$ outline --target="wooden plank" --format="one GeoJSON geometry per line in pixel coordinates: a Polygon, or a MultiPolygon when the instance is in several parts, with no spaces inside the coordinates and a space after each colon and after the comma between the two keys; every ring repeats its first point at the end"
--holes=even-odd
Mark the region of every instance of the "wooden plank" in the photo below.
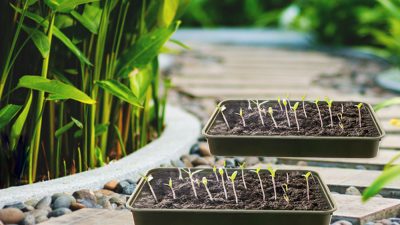
{"type": "Polygon", "coordinates": [[[381,148],[390,149],[400,149],[400,135],[388,134],[383,139],[381,143],[381,148]]]}
{"type": "Polygon", "coordinates": [[[102,225],[106,224],[121,225],[134,225],[133,217],[131,212],[126,210],[121,211],[119,210],[92,209],[91,209],[82,209],[69,214],[57,218],[53,218],[40,224],[47,225],[102,225]]]}
{"type": "Polygon", "coordinates": [[[290,79],[285,78],[281,79],[272,79],[268,81],[264,79],[246,79],[233,77],[230,79],[225,79],[222,81],[217,77],[215,77],[208,79],[200,77],[188,77],[174,76],[172,78],[172,82],[175,86],[188,87],[192,88],[193,87],[199,87],[203,86],[210,87],[231,87],[229,88],[238,87],[275,87],[284,83],[285,87],[294,88],[294,87],[307,89],[311,85],[309,80],[290,79]]]}
{"type": "Polygon", "coordinates": [[[187,68],[180,70],[175,74],[179,75],[201,77],[205,77],[205,78],[217,76],[227,79],[233,76],[252,79],[257,78],[269,78],[280,77],[282,76],[291,78],[295,77],[303,79],[310,79],[317,78],[321,75],[327,76],[334,75],[338,73],[338,69],[333,68],[319,69],[313,69],[309,68],[303,69],[281,69],[277,68],[263,69],[257,69],[251,68],[245,69],[223,68],[212,68],[212,67],[205,69],[207,65],[196,68],[194,67],[187,68]]]}

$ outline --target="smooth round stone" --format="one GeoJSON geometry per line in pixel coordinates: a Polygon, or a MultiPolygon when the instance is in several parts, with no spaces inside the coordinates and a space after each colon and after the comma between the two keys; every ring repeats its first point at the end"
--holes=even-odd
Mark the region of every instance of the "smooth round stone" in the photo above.
{"type": "Polygon", "coordinates": [[[55,200],[59,197],[65,195],[64,193],[56,193],[51,196],[52,198],[52,202],[53,204],[55,200]]]}
{"type": "MultiPolygon", "coordinates": [[[[97,202],[96,201],[96,197],[93,191],[85,189],[81,190],[80,190],[73,193],[73,197],[78,200],[85,200],[83,201],[89,203],[89,205],[95,206],[97,202]]],[[[82,201],[79,203],[81,203],[90,208],[86,203],[85,205],[82,201]]]]}
{"type": "Polygon", "coordinates": [[[111,202],[109,203],[120,205],[125,205],[126,203],[126,198],[121,196],[119,197],[111,197],[109,201],[111,202]]]}
{"type": "Polygon", "coordinates": [[[36,224],[35,217],[32,215],[27,215],[23,221],[22,222],[21,221],[19,225],[34,225],[36,224]]]}
{"type": "Polygon", "coordinates": [[[55,210],[54,210],[48,214],[49,219],[50,218],[53,217],[57,217],[62,216],[66,214],[68,214],[72,212],[70,209],[66,208],[60,208],[55,210]]]}
{"type": "Polygon", "coordinates": [[[171,162],[172,166],[180,168],[182,167],[186,167],[185,166],[184,162],[178,159],[179,160],[171,160],[171,162]]]}
{"type": "Polygon", "coordinates": [[[103,197],[105,196],[98,198],[97,200],[98,206],[99,204],[102,208],[107,209],[113,209],[111,204],[107,197],[103,197]]]}
{"type": "Polygon", "coordinates": [[[203,142],[199,144],[199,151],[200,155],[204,157],[205,156],[210,156],[212,155],[210,151],[209,146],[206,142],[203,142]]]}
{"type": "Polygon", "coordinates": [[[48,217],[46,216],[39,216],[41,217],[36,217],[35,220],[36,224],[44,222],[48,220],[48,217]]]}
{"type": "Polygon", "coordinates": [[[36,218],[39,217],[46,216],[47,218],[47,216],[49,212],[50,211],[48,211],[44,209],[37,209],[31,212],[29,213],[36,218]]]}
{"type": "Polygon", "coordinates": [[[361,193],[356,187],[352,186],[348,188],[347,188],[345,192],[345,194],[349,195],[353,195],[360,196],[361,194],[361,193]]]}
{"type": "Polygon", "coordinates": [[[92,202],[94,201],[89,201],[85,199],[77,199],[77,203],[81,204],[85,206],[85,208],[95,208],[97,203],[92,202]]]}
{"type": "Polygon", "coordinates": [[[25,215],[20,209],[14,208],[8,208],[4,209],[1,209],[0,212],[0,221],[1,221],[6,224],[17,224],[21,222],[25,217],[25,215]]]}
{"type": "Polygon", "coordinates": [[[52,203],[52,198],[49,196],[47,196],[43,198],[36,204],[35,208],[38,209],[40,209],[50,207],[51,201],[52,203]]]}
{"type": "Polygon", "coordinates": [[[209,162],[205,159],[201,157],[198,157],[191,162],[193,165],[193,166],[197,167],[195,166],[205,165],[209,165],[209,162]]]}
{"type": "Polygon", "coordinates": [[[116,180],[112,180],[108,182],[104,185],[104,189],[111,190],[115,190],[119,182],[116,180]]]}
{"type": "Polygon", "coordinates": [[[120,182],[119,182],[116,189],[116,192],[121,194],[130,195],[133,193],[136,187],[136,184],[133,184],[125,180],[120,182]]]}
{"type": "Polygon", "coordinates": [[[35,207],[38,202],[38,200],[34,199],[30,199],[32,200],[29,200],[23,203],[26,205],[30,206],[35,207]]]}
{"type": "Polygon", "coordinates": [[[26,207],[26,205],[24,203],[20,202],[16,202],[14,203],[8,204],[3,207],[4,208],[16,208],[22,210],[23,212],[26,207]]]}
{"type": "Polygon", "coordinates": [[[200,148],[198,143],[194,144],[190,149],[190,154],[193,154],[200,155],[200,148]]]}
{"type": "Polygon", "coordinates": [[[95,190],[95,195],[96,197],[103,196],[112,196],[118,194],[113,191],[105,189],[101,189],[96,191],[95,190]]]}
{"type": "Polygon", "coordinates": [[[345,220],[341,220],[339,221],[338,221],[332,224],[333,225],[354,225],[350,222],[345,220]]]}
{"type": "Polygon", "coordinates": [[[226,168],[234,168],[236,167],[236,163],[234,158],[227,158],[226,160],[225,158],[226,164],[226,168]]]}
{"type": "Polygon", "coordinates": [[[260,163],[260,161],[258,157],[246,157],[244,161],[246,164],[244,165],[249,166],[253,166],[259,163],[260,163]]]}
{"type": "Polygon", "coordinates": [[[54,204],[53,202],[52,207],[53,209],[64,208],[70,208],[71,204],[74,202],[76,202],[75,198],[69,195],[64,194],[55,199],[54,204]]]}
{"type": "Polygon", "coordinates": [[[87,207],[84,206],[86,205],[84,205],[80,203],[72,203],[70,207],[73,211],[79,210],[87,207]]]}

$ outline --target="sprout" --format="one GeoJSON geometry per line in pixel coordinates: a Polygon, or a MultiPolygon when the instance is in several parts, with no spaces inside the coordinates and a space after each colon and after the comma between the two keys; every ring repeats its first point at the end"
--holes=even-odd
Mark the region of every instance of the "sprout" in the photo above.
{"type": "Polygon", "coordinates": [[[244,173],[245,163],[246,165],[245,161],[243,164],[239,164],[241,170],[242,176],[243,186],[244,184],[244,186],[247,191],[247,186],[245,180],[244,173]]]}
{"type": "Polygon", "coordinates": [[[235,113],[241,117],[243,124],[244,127],[246,127],[246,125],[244,117],[242,108],[241,107],[239,113],[235,113]]]}
{"type": "Polygon", "coordinates": [[[290,99],[289,98],[290,96],[287,92],[286,97],[287,102],[288,100],[288,105],[291,106],[290,99]]]}
{"type": "Polygon", "coordinates": [[[148,185],[154,199],[157,204],[158,202],[158,201],[154,191],[150,183],[151,180],[153,180],[153,176],[151,175],[147,176],[142,176],[142,177],[148,185]]]}
{"type": "Polygon", "coordinates": [[[294,106],[293,105],[292,109],[294,113],[297,127],[297,128],[299,132],[299,123],[297,117],[297,112],[296,112],[299,105],[299,102],[296,102],[294,106]]]}
{"type": "Polygon", "coordinates": [[[280,97],[278,97],[277,101],[280,107],[281,112],[283,110],[280,97]]]}
{"type": "Polygon", "coordinates": [[[252,110],[251,105],[251,101],[250,100],[246,100],[248,101],[248,109],[251,110],[252,110]]]}
{"type": "Polygon", "coordinates": [[[307,196],[309,202],[310,200],[310,196],[309,181],[309,177],[313,175],[312,174],[311,172],[307,172],[307,173],[303,175],[305,177],[307,186],[307,196]]]}
{"type": "MultiPolygon", "coordinates": [[[[290,121],[288,113],[287,106],[288,103],[286,99],[283,100],[283,106],[284,104],[287,120],[289,128],[290,127],[291,127],[290,121]]],[[[290,104],[289,105],[290,107],[290,104]]]]}
{"type": "Polygon", "coordinates": [[[284,184],[280,186],[282,187],[284,193],[283,196],[284,199],[287,203],[288,205],[290,201],[288,194],[288,185],[286,184],[284,184]]]}
{"type": "Polygon", "coordinates": [[[319,108],[319,104],[318,106],[319,100],[319,98],[317,98],[314,102],[318,111],[320,121],[321,127],[322,128],[323,127],[323,123],[320,109],[319,108]]]}
{"type": "Polygon", "coordinates": [[[362,120],[361,111],[362,106],[363,108],[363,103],[359,103],[359,104],[355,106],[358,108],[359,118],[359,123],[360,129],[362,127],[361,118],[362,120]]]}
{"type": "Polygon", "coordinates": [[[223,163],[224,170],[227,180],[229,180],[229,176],[227,170],[227,164],[225,159],[223,163]]]}
{"type": "Polygon", "coordinates": [[[330,119],[331,121],[330,126],[333,127],[333,123],[332,110],[331,111],[333,100],[330,100],[327,96],[325,99],[326,104],[327,103],[330,115],[330,119]]]}
{"type": "Polygon", "coordinates": [[[178,169],[179,176],[179,180],[183,180],[183,178],[182,173],[180,168],[176,168],[178,169]]]}
{"type": "Polygon", "coordinates": [[[198,198],[196,189],[194,184],[193,175],[195,175],[195,174],[200,172],[203,170],[198,170],[194,172],[191,172],[190,168],[188,168],[188,171],[184,170],[183,171],[187,173],[190,179],[191,184],[195,197],[198,198]]]}
{"type": "Polygon", "coordinates": [[[337,114],[337,115],[339,122],[339,126],[342,130],[343,132],[344,130],[344,124],[342,122],[343,117],[342,113],[341,113],[337,114]]]}
{"type": "Polygon", "coordinates": [[[265,126],[264,120],[263,119],[262,112],[263,110],[261,109],[261,105],[266,103],[269,101],[265,101],[260,103],[258,102],[260,101],[256,100],[256,103],[259,114],[261,121],[262,125],[265,126]]]}
{"type": "Polygon", "coordinates": [[[286,183],[289,184],[289,175],[290,174],[286,173],[286,183]]]}
{"type": "Polygon", "coordinates": [[[235,171],[230,177],[230,181],[231,181],[234,194],[235,198],[236,204],[238,204],[238,199],[235,187],[235,182],[234,182],[236,178],[237,174],[237,171],[235,171]]]}
{"type": "Polygon", "coordinates": [[[269,107],[268,110],[268,112],[270,115],[276,128],[278,128],[278,126],[273,116],[273,111],[272,107],[269,107]]]}
{"type": "Polygon", "coordinates": [[[217,169],[215,165],[213,168],[213,171],[216,178],[217,182],[219,182],[219,179],[217,173],[217,169]]]}
{"type": "Polygon", "coordinates": [[[341,113],[344,114],[344,106],[345,105],[341,104],[341,113]]]}
{"type": "Polygon", "coordinates": [[[224,180],[223,173],[224,175],[224,170],[221,168],[219,168],[219,174],[220,172],[223,187],[226,200],[227,199],[228,199],[227,193],[224,180]]]}
{"type": "Polygon", "coordinates": [[[195,180],[195,184],[196,183],[199,188],[200,186],[200,181],[197,177],[195,180]]]}
{"type": "Polygon", "coordinates": [[[173,187],[173,183],[171,178],[170,177],[168,184],[163,184],[167,186],[168,186],[171,190],[173,197],[173,199],[176,199],[176,195],[173,187]]]}
{"type": "Polygon", "coordinates": [[[220,108],[219,106],[218,108],[222,115],[224,121],[228,128],[229,129],[231,129],[227,120],[223,112],[224,110],[225,112],[226,108],[223,104],[220,108]]]}
{"type": "Polygon", "coordinates": [[[207,185],[208,183],[208,181],[206,177],[203,177],[202,180],[202,182],[206,190],[211,201],[213,201],[213,198],[209,190],[207,185]]]}
{"type": "Polygon", "coordinates": [[[259,173],[261,169],[259,166],[256,170],[252,170],[253,173],[254,171],[257,175],[260,182],[261,191],[263,196],[263,201],[265,201],[266,197],[264,192],[263,183],[262,185],[262,180],[259,173]]]}
{"type": "Polygon", "coordinates": [[[307,96],[308,95],[303,95],[301,99],[302,99],[303,113],[304,111],[305,118],[307,118],[307,116],[305,106],[305,99],[307,96]]]}
{"type": "Polygon", "coordinates": [[[276,202],[277,196],[276,189],[275,178],[277,169],[273,169],[272,167],[268,167],[268,171],[269,171],[271,175],[270,175],[272,180],[274,192],[274,198],[276,202]]]}

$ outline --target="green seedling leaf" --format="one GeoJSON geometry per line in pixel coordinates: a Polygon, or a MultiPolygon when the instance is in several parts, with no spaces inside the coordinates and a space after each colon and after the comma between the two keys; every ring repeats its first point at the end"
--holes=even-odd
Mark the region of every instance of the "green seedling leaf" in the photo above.
{"type": "Polygon", "coordinates": [[[94,104],[97,102],[91,98],[83,92],[71,85],[63,83],[57,80],[52,80],[39,76],[25,75],[19,79],[18,83],[17,88],[28,88],[34,90],[41,91],[52,94],[57,96],[57,99],[71,99],[87,104],[94,104]]]}
{"type": "Polygon", "coordinates": [[[399,178],[400,176],[400,164],[396,166],[392,167],[383,171],[381,175],[363,192],[363,193],[362,199],[364,203],[374,196],[377,195],[384,186],[390,183],[394,180],[399,178]]]}
{"type": "Polygon", "coordinates": [[[287,104],[287,100],[285,98],[283,101],[283,104],[286,108],[287,104]]]}
{"type": "Polygon", "coordinates": [[[220,175],[223,176],[224,172],[225,171],[221,168],[218,169],[220,175]]]}
{"type": "Polygon", "coordinates": [[[21,105],[8,104],[0,110],[0,129],[4,128],[7,124],[11,122],[11,120],[15,117],[22,107],[21,105]]]}
{"type": "Polygon", "coordinates": [[[206,187],[208,183],[208,181],[206,177],[205,177],[202,178],[202,182],[206,187]]]}
{"type": "Polygon", "coordinates": [[[171,188],[173,188],[173,185],[172,178],[169,178],[169,181],[168,186],[171,188]]]}
{"type": "Polygon", "coordinates": [[[269,107],[268,109],[268,113],[272,116],[273,115],[273,111],[272,107],[269,107]]]}
{"type": "Polygon", "coordinates": [[[243,169],[245,168],[246,164],[246,162],[241,163],[243,164],[239,164],[240,168],[243,169]]]}
{"type": "Polygon", "coordinates": [[[271,177],[275,178],[277,169],[271,168],[273,167],[269,167],[267,168],[271,175],[271,177]]]}
{"type": "Polygon", "coordinates": [[[238,172],[237,171],[233,171],[235,172],[229,177],[232,183],[233,183],[237,176],[238,172]]]}
{"type": "Polygon", "coordinates": [[[330,109],[332,106],[333,100],[331,100],[327,97],[325,97],[325,101],[327,104],[330,109]]]}
{"type": "Polygon", "coordinates": [[[303,175],[307,180],[310,176],[311,174],[311,172],[307,172],[307,173],[303,175]]]}
{"type": "Polygon", "coordinates": [[[293,105],[293,109],[295,112],[298,108],[299,104],[299,102],[296,102],[294,106],[293,105]]]}
{"type": "Polygon", "coordinates": [[[140,101],[129,88],[120,82],[116,80],[105,80],[101,81],[95,81],[98,86],[121,100],[131,104],[138,107],[142,107],[140,101]]]}
{"type": "Polygon", "coordinates": [[[303,100],[304,102],[307,96],[306,94],[302,96],[301,98],[302,102],[303,100]]]}
{"type": "Polygon", "coordinates": [[[363,103],[359,103],[359,104],[355,106],[359,109],[361,109],[363,107],[363,103]]]}

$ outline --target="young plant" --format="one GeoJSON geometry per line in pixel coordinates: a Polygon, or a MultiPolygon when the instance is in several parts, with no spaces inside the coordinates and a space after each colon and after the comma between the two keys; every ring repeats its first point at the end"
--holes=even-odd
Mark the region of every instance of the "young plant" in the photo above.
{"type": "Polygon", "coordinates": [[[290,174],[286,173],[286,183],[289,184],[289,175],[290,174]]]}
{"type": "Polygon", "coordinates": [[[305,99],[307,95],[303,95],[301,99],[302,100],[303,112],[305,116],[306,119],[307,117],[307,115],[305,107],[305,99]]]}
{"type": "Polygon", "coordinates": [[[235,200],[236,204],[238,204],[238,199],[235,187],[235,180],[237,175],[237,171],[236,171],[229,177],[232,184],[233,192],[234,192],[235,200]]]}
{"type": "Polygon", "coordinates": [[[288,113],[287,106],[288,103],[286,99],[283,99],[283,104],[285,108],[286,117],[287,117],[288,126],[291,127],[290,121],[288,113]]]}
{"type": "Polygon", "coordinates": [[[310,200],[310,191],[309,182],[309,178],[312,174],[311,172],[307,172],[307,173],[303,175],[305,177],[307,188],[307,198],[309,202],[310,200]]]}
{"type": "Polygon", "coordinates": [[[247,191],[247,186],[245,180],[244,173],[245,163],[246,165],[245,161],[244,163],[239,165],[241,170],[242,176],[242,181],[245,188],[247,191]]]}
{"type": "Polygon", "coordinates": [[[219,107],[218,108],[222,116],[224,121],[228,128],[229,129],[231,129],[224,113],[223,113],[226,109],[227,108],[223,105],[219,107]]]}
{"type": "Polygon", "coordinates": [[[246,100],[248,101],[248,109],[251,110],[252,110],[251,103],[251,101],[250,100],[246,100]]]}
{"type": "Polygon", "coordinates": [[[259,114],[259,116],[261,120],[262,125],[265,126],[265,125],[262,114],[263,110],[261,109],[261,105],[262,105],[268,102],[269,101],[266,101],[259,103],[259,100],[256,100],[256,103],[259,114]]]}
{"type": "Polygon", "coordinates": [[[264,191],[262,180],[260,176],[260,173],[259,173],[261,169],[261,167],[259,167],[255,170],[252,170],[253,173],[254,171],[257,175],[260,183],[261,190],[263,197],[263,201],[267,200],[266,199],[266,197],[264,191]]]}
{"type": "Polygon", "coordinates": [[[242,108],[241,107],[239,113],[234,113],[240,116],[242,120],[244,128],[245,126],[246,128],[246,123],[244,117],[242,108]]]}
{"type": "Polygon", "coordinates": [[[344,124],[342,122],[343,117],[342,113],[341,113],[337,114],[337,115],[339,122],[339,126],[343,132],[344,130],[344,124]]]}
{"type": "Polygon", "coordinates": [[[277,200],[277,196],[276,187],[275,178],[277,169],[273,169],[272,167],[268,167],[268,171],[269,171],[271,175],[270,174],[272,182],[274,191],[274,197],[275,201],[277,200]]]}
{"type": "Polygon", "coordinates": [[[183,180],[183,178],[182,173],[180,168],[176,168],[178,169],[179,178],[177,179],[182,180],[183,180]]]}
{"type": "Polygon", "coordinates": [[[213,172],[216,178],[217,182],[219,182],[219,179],[217,173],[217,169],[215,165],[213,168],[213,172]]]}
{"type": "Polygon", "coordinates": [[[187,171],[183,169],[183,171],[187,173],[189,177],[191,184],[194,194],[194,196],[198,199],[197,193],[194,183],[195,182],[193,178],[193,174],[194,175],[202,171],[203,170],[198,170],[194,172],[191,172],[190,168],[189,167],[187,171]]]}
{"type": "Polygon", "coordinates": [[[207,185],[208,185],[208,181],[206,177],[203,177],[202,180],[202,182],[206,190],[211,201],[213,201],[213,198],[211,194],[207,185]]]}
{"type": "Polygon", "coordinates": [[[289,107],[291,107],[290,98],[290,96],[287,92],[286,97],[286,99],[288,103],[289,107]]]}
{"type": "Polygon", "coordinates": [[[293,111],[295,116],[295,119],[298,131],[299,131],[299,124],[297,116],[297,111],[299,104],[299,102],[296,102],[294,106],[292,108],[293,111]]]}
{"type": "Polygon", "coordinates": [[[163,184],[167,186],[168,186],[171,190],[173,197],[173,199],[176,199],[176,195],[173,187],[173,183],[171,178],[170,177],[168,184],[163,184]]]}
{"type": "Polygon", "coordinates": [[[227,193],[226,189],[223,174],[224,176],[224,170],[221,168],[219,168],[219,172],[221,176],[221,179],[223,187],[225,198],[228,199],[227,193]]]}
{"type": "Polygon", "coordinates": [[[280,107],[281,112],[283,110],[280,97],[278,97],[277,101],[280,107]]]}
{"type": "Polygon", "coordinates": [[[268,109],[268,113],[269,113],[274,124],[275,128],[278,128],[278,126],[275,120],[273,115],[273,111],[272,107],[269,107],[268,109]]]}
{"type": "Polygon", "coordinates": [[[288,185],[286,184],[281,185],[282,188],[284,193],[283,192],[283,197],[284,199],[287,203],[288,205],[290,201],[288,194],[288,185]]]}
{"type": "Polygon", "coordinates": [[[156,203],[158,203],[158,201],[154,191],[150,183],[151,180],[153,180],[153,176],[151,175],[147,176],[142,176],[142,177],[146,183],[147,183],[149,188],[156,203]]]}
{"type": "Polygon", "coordinates": [[[323,128],[323,122],[321,113],[318,103],[319,105],[319,98],[318,98],[314,101],[314,105],[315,104],[318,111],[320,122],[321,128],[323,128]]]}
{"type": "Polygon", "coordinates": [[[326,96],[325,101],[327,104],[330,116],[330,122],[331,120],[330,126],[333,127],[333,121],[332,110],[332,106],[333,100],[332,100],[327,97],[326,96]]]}
{"type": "Polygon", "coordinates": [[[362,118],[361,113],[361,108],[363,107],[363,103],[360,103],[357,105],[356,106],[358,110],[359,118],[359,126],[361,129],[362,125],[362,121],[361,123],[362,118]]]}
{"type": "Polygon", "coordinates": [[[341,113],[344,114],[344,106],[345,105],[341,104],[341,113]]]}

